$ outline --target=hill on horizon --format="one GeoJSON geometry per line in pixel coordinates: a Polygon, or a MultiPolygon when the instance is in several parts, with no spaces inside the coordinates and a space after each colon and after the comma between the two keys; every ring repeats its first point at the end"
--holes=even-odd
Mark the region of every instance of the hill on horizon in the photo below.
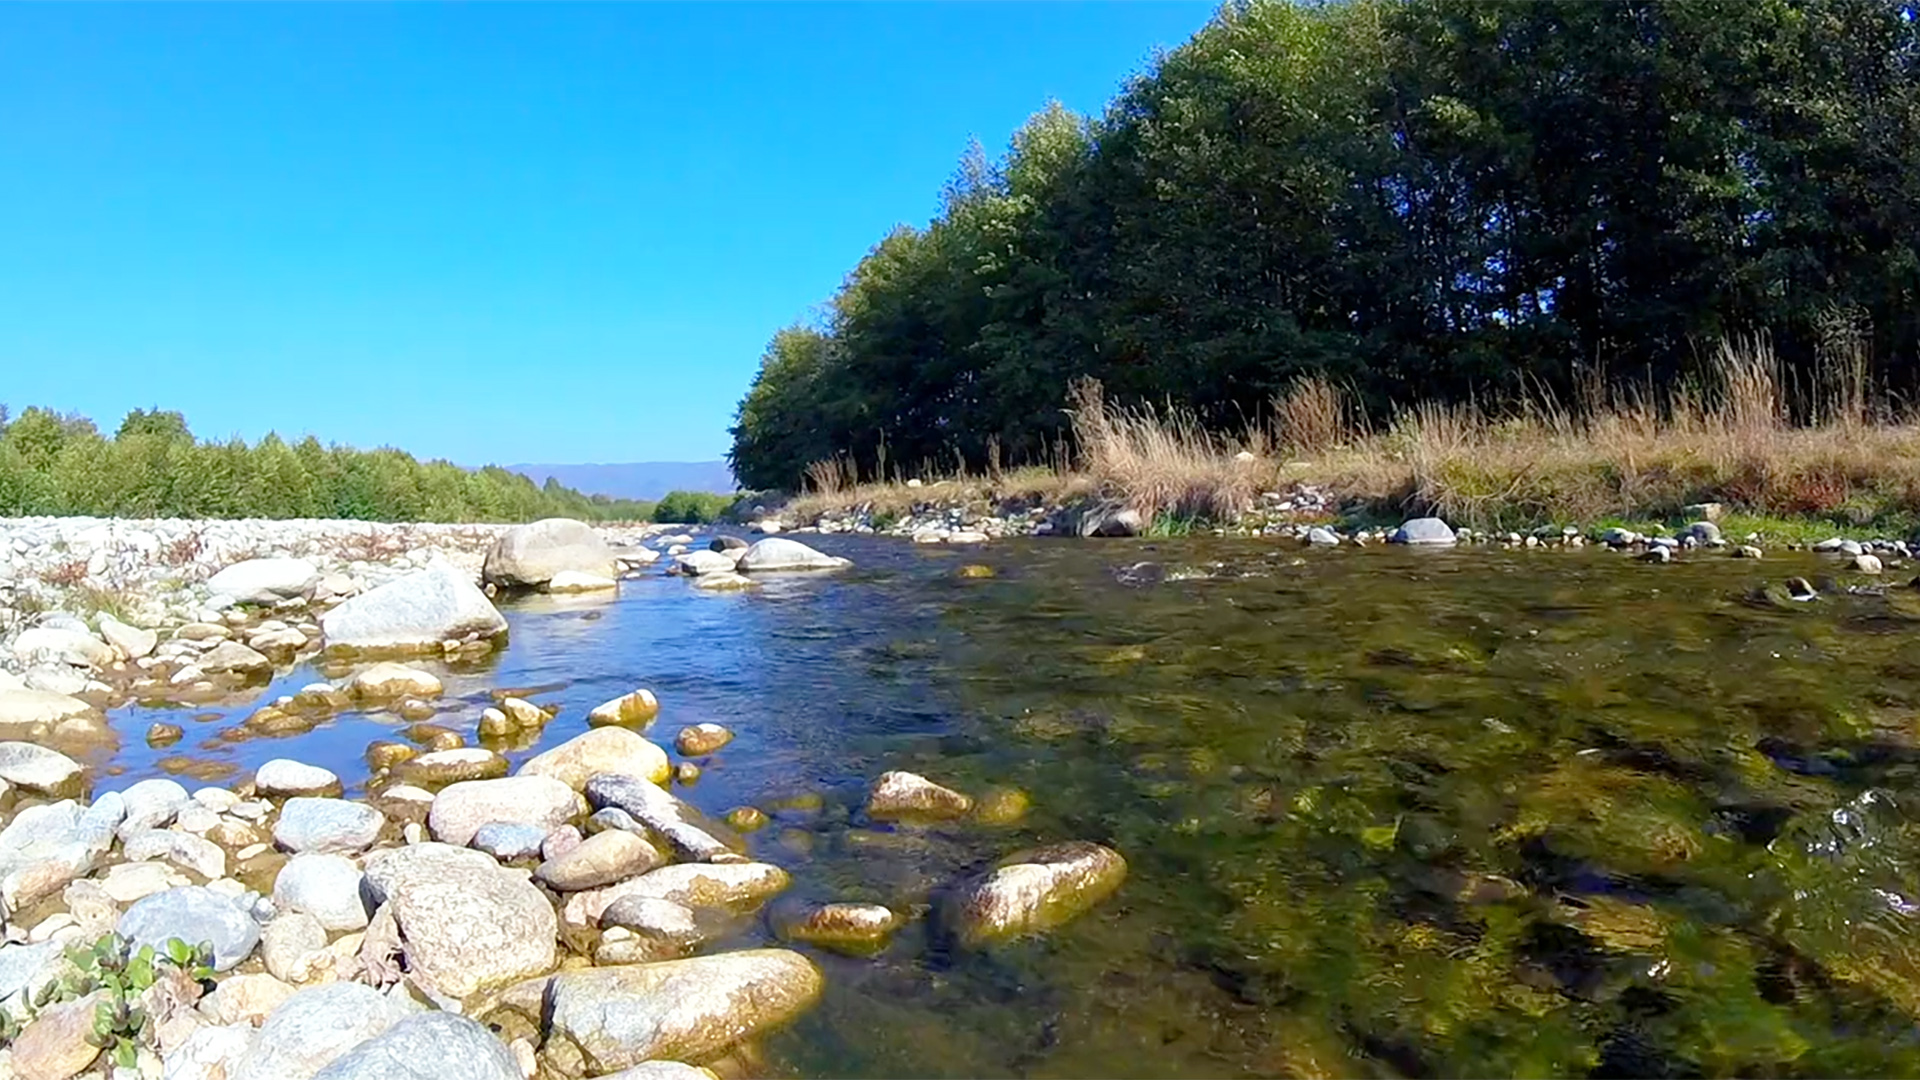
{"type": "Polygon", "coordinates": [[[510,471],[526,475],[537,484],[544,484],[549,477],[557,478],[561,484],[587,494],[599,494],[617,498],[656,500],[671,491],[680,490],[699,492],[731,493],[738,487],[726,462],[716,460],[699,462],[588,463],[576,464],[519,464],[503,466],[510,471]]]}

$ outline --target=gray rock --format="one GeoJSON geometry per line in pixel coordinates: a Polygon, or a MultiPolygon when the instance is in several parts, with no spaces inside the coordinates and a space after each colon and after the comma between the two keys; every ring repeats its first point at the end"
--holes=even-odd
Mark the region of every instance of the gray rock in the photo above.
{"type": "Polygon", "coordinates": [[[1863,553],[1865,549],[1859,542],[1851,540],[1843,540],[1839,546],[1838,550],[1840,554],[1850,557],[1857,556],[1863,553]]]}
{"type": "Polygon", "coordinates": [[[515,861],[539,858],[542,846],[550,830],[542,826],[516,822],[490,822],[476,829],[470,841],[470,846],[503,861],[515,861]]]}
{"type": "Polygon", "coordinates": [[[258,1032],[250,1023],[224,1026],[210,1026],[198,1028],[164,1056],[164,1080],[208,1080],[215,1077],[232,1077],[239,1062],[251,1048],[258,1032]]]}
{"type": "Polygon", "coordinates": [[[1309,545],[1318,546],[1337,546],[1341,543],[1339,536],[1330,529],[1323,526],[1316,526],[1309,530],[1306,540],[1309,545]]]}
{"type": "Polygon", "coordinates": [[[346,601],[325,614],[320,621],[328,649],[370,654],[438,651],[445,640],[500,639],[507,631],[506,621],[476,585],[449,565],[441,563],[384,584],[346,601]]]}
{"type": "Polygon", "coordinates": [[[367,862],[365,890],[374,906],[386,903],[400,934],[409,973],[429,991],[457,998],[547,972],[555,965],[557,922],[551,902],[522,876],[504,870],[484,853],[437,843],[425,843],[375,853],[367,862]]]}
{"type": "Polygon", "coordinates": [[[216,970],[227,971],[244,960],[260,940],[260,925],[232,899],[202,886],[188,886],[160,892],[136,901],[120,918],[115,931],[135,945],[148,945],[161,952],[169,940],[177,938],[192,945],[210,940],[214,947],[216,970]]]}
{"type": "Polygon", "coordinates": [[[118,657],[113,647],[93,636],[83,625],[78,630],[61,627],[39,626],[22,631],[13,639],[14,658],[24,665],[51,662],[86,668],[102,669],[110,666],[118,657]]]}
{"type": "Polygon", "coordinates": [[[752,544],[736,563],[736,570],[745,573],[757,573],[781,571],[828,570],[843,568],[851,565],[850,560],[825,554],[797,541],[780,537],[769,537],[752,544]]]}
{"type": "Polygon", "coordinates": [[[611,807],[625,812],[644,827],[658,834],[684,859],[703,861],[732,856],[735,850],[719,838],[730,834],[723,826],[710,822],[695,809],[654,784],[630,777],[602,774],[589,780],[585,792],[589,804],[597,810],[611,807]]]}
{"type": "Polygon", "coordinates": [[[72,801],[29,807],[18,812],[0,835],[0,909],[17,911],[40,898],[56,893],[70,882],[91,870],[110,847],[124,804],[115,793],[84,809],[72,801]]]}
{"type": "Polygon", "coordinates": [[[783,949],[746,950],[715,956],[564,973],[553,978],[548,989],[551,1031],[579,1048],[586,1070],[595,1075],[659,1059],[711,1060],[741,1041],[755,1038],[792,1020],[819,1000],[824,981],[818,969],[803,956],[783,949]]]}
{"type": "Polygon", "coordinates": [[[261,558],[245,560],[227,567],[208,579],[207,586],[212,593],[229,597],[236,603],[270,605],[286,599],[301,597],[319,580],[320,574],[314,565],[306,560],[295,558],[261,558]]]}
{"type": "Polygon", "coordinates": [[[581,522],[562,518],[551,518],[515,527],[501,536],[487,553],[483,568],[483,579],[490,583],[511,588],[541,587],[566,570],[608,578],[616,577],[618,571],[612,551],[592,528],[581,522]]]}
{"type": "Polygon", "coordinates": [[[588,838],[558,857],[543,862],[535,872],[535,878],[558,892],[571,892],[604,886],[650,871],[662,865],[665,859],[652,844],[642,837],[622,830],[608,830],[588,838]]]}
{"type": "Polygon", "coordinates": [[[362,898],[363,872],[349,859],[338,854],[304,853],[293,856],[280,870],[273,887],[273,902],[283,911],[303,912],[312,916],[327,930],[350,931],[367,927],[369,915],[362,898]]]}
{"type": "Polygon", "coordinates": [[[0,944],[0,1003],[23,993],[29,999],[45,984],[58,978],[62,969],[63,949],[66,943],[59,940],[50,940],[36,944],[0,944]]]}
{"type": "Polygon", "coordinates": [[[310,966],[315,955],[323,955],[327,945],[327,930],[314,916],[303,911],[289,911],[278,916],[264,926],[260,947],[263,962],[271,975],[289,983],[309,982],[313,973],[310,966]]]}
{"type": "Polygon", "coordinates": [[[1678,535],[1682,541],[1690,539],[1695,543],[1705,546],[1712,546],[1723,542],[1719,526],[1711,521],[1702,520],[1693,522],[1682,529],[1678,535]]]}
{"type": "Polygon", "coordinates": [[[523,823],[540,827],[541,836],[585,812],[579,795],[565,783],[547,776],[519,776],[508,778],[468,781],[452,784],[435,796],[427,822],[435,839],[451,845],[465,846],[482,825],[497,822],[523,823]]]}
{"type": "Polygon", "coordinates": [[[255,775],[255,787],[258,794],[266,797],[338,795],[343,788],[339,777],[330,770],[283,758],[270,760],[260,766],[255,775]]]}
{"type": "Polygon", "coordinates": [[[1139,511],[1118,503],[1105,503],[1088,509],[1079,517],[1078,532],[1082,537],[1131,537],[1140,535],[1145,529],[1146,521],[1139,511]]]}
{"type": "Polygon", "coordinates": [[[709,544],[709,550],[718,553],[724,553],[734,551],[743,551],[749,548],[749,543],[744,539],[728,535],[720,535],[713,538],[709,544]]]}
{"type": "Polygon", "coordinates": [[[609,903],[599,915],[599,924],[603,930],[614,928],[623,929],[635,935],[641,953],[646,960],[675,959],[688,955],[701,945],[714,939],[725,927],[725,921],[713,917],[713,912],[701,912],[672,901],[646,896],[622,896],[609,903]]]}
{"type": "Polygon", "coordinates": [[[329,852],[350,853],[364,850],[373,844],[387,819],[378,810],[364,804],[331,798],[297,797],[286,801],[273,833],[276,844],[291,852],[329,852]]]}
{"type": "Polygon", "coordinates": [[[995,869],[961,885],[949,899],[946,912],[948,927],[963,944],[977,945],[1049,930],[1079,916],[1113,893],[1126,877],[1126,862],[1117,852],[1098,844],[1072,841],[1021,851],[1001,861],[995,869]]]}
{"type": "Polygon", "coordinates": [[[222,641],[198,659],[195,665],[210,674],[226,673],[250,678],[265,677],[272,673],[273,665],[269,658],[243,644],[233,641],[222,641]]]}
{"type": "Polygon", "coordinates": [[[27,689],[59,695],[74,695],[84,693],[91,681],[85,670],[57,662],[36,664],[28,667],[24,675],[24,684],[27,689]]]}
{"type": "Polygon", "coordinates": [[[1407,520],[1389,537],[1389,543],[1397,544],[1442,546],[1455,544],[1456,540],[1455,532],[1440,518],[1426,517],[1407,520]]]}
{"type": "Polygon", "coordinates": [[[756,909],[789,886],[791,879],[785,870],[771,864],[746,862],[721,864],[680,864],[662,867],[642,875],[603,887],[579,891],[568,895],[562,909],[562,920],[571,928],[586,928],[600,923],[607,908],[620,900],[632,897],[669,901],[691,909],[745,913],[756,909]]]}
{"type": "MultiPolygon", "coordinates": [[[[79,763],[57,751],[25,742],[0,742],[0,779],[15,787],[36,793],[58,797],[78,794],[82,786],[83,769],[79,763]]],[[[40,691],[21,690],[4,692],[10,695],[39,694],[40,691]]]]}
{"type": "Polygon", "coordinates": [[[690,576],[730,573],[736,571],[738,559],[733,555],[704,549],[682,553],[674,557],[673,568],[676,572],[690,576]]]}
{"type": "Polygon", "coordinates": [[[395,1026],[408,1015],[400,1006],[375,989],[358,983],[342,982],[306,989],[285,1000],[269,1017],[231,1075],[230,1080],[309,1080],[355,1047],[395,1026]]]}
{"type": "Polygon", "coordinates": [[[155,778],[136,782],[121,792],[126,812],[120,832],[123,837],[133,833],[161,827],[172,821],[180,810],[190,802],[190,797],[183,786],[171,779],[155,778]]]}
{"type": "Polygon", "coordinates": [[[315,1080],[445,1080],[456,1076],[462,1080],[522,1080],[521,1069],[506,1045],[474,1020],[448,1012],[428,1012],[409,1016],[345,1053],[315,1075],[315,1080]]]}
{"type": "Polygon", "coordinates": [[[122,854],[129,862],[157,859],[165,860],[210,880],[225,876],[226,855],[219,846],[202,837],[179,831],[163,829],[152,829],[126,835],[122,854]]]}
{"type": "Polygon", "coordinates": [[[1840,552],[1848,541],[1838,537],[1832,537],[1815,543],[1809,549],[1816,553],[1826,554],[1840,552]]]}
{"type": "Polygon", "coordinates": [[[102,612],[98,619],[101,635],[112,645],[130,660],[137,660],[151,654],[157,643],[157,634],[152,630],[135,627],[121,621],[110,614],[102,612]]]}

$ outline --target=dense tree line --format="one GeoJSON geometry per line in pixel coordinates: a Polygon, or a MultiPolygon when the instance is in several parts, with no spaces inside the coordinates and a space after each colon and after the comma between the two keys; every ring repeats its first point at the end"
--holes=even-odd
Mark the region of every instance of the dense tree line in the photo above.
{"type": "Polygon", "coordinates": [[[1914,0],[1541,0],[1377,0],[1316,4],[1232,2],[1189,42],[1161,57],[1094,120],[1052,105],[1029,120],[997,162],[970,151],[927,227],[894,229],[854,268],[821,317],[776,334],[734,426],[733,470],[747,487],[791,487],[810,462],[845,455],[869,476],[895,463],[1046,460],[1067,436],[1062,400],[1071,379],[1092,375],[1119,399],[1183,402],[1214,424],[1243,423],[1300,374],[1324,374],[1357,390],[1369,410],[1426,398],[1486,400],[1543,389],[1565,394],[1596,379],[1658,387],[1687,376],[1703,345],[1725,334],[1764,329],[1796,377],[1837,340],[1868,356],[1877,382],[1907,392],[1920,382],[1920,28],[1914,0]]]}
{"type": "Polygon", "coordinates": [[[251,445],[237,438],[225,442],[196,440],[180,412],[134,409],[109,438],[88,418],[28,407],[14,419],[0,406],[0,516],[57,515],[242,518],[340,518],[383,521],[486,522],[530,520],[552,516],[607,520],[645,519],[651,511],[649,504],[584,495],[552,480],[538,487],[526,476],[491,466],[471,471],[442,460],[423,462],[390,447],[368,451],[321,444],[311,435],[292,445],[272,433],[251,445]]]}

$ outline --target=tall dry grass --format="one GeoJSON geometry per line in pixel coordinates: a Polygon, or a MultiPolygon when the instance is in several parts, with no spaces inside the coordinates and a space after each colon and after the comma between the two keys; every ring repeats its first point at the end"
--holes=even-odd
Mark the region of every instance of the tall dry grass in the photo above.
{"type": "Polygon", "coordinates": [[[1075,455],[1048,468],[1001,470],[996,460],[986,477],[954,471],[918,489],[862,480],[846,463],[822,463],[809,472],[811,490],[793,505],[801,514],[865,504],[903,512],[917,503],[1017,498],[1055,502],[1094,491],[1124,500],[1145,514],[1232,521],[1256,505],[1261,492],[1308,484],[1326,488],[1336,500],[1386,514],[1433,513],[1475,527],[1674,516],[1690,503],[1719,502],[1756,514],[1866,522],[1920,511],[1920,423],[1872,396],[1864,348],[1842,314],[1804,386],[1787,377],[1764,336],[1732,337],[1703,352],[1694,376],[1667,390],[1611,384],[1597,371],[1582,379],[1571,403],[1540,390],[1504,407],[1424,402],[1399,409],[1377,428],[1369,428],[1350,392],[1325,378],[1302,378],[1273,400],[1268,418],[1232,432],[1207,430],[1186,409],[1114,404],[1090,379],[1074,384],[1068,401],[1075,455]]]}

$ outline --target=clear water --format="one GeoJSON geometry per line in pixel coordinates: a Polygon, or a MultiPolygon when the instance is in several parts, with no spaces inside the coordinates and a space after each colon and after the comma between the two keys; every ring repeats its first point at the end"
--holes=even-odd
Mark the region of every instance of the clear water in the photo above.
{"type": "MultiPolygon", "coordinates": [[[[830,987],[819,1009],[763,1045],[765,1070],[795,1076],[1920,1075],[1920,823],[1920,593],[1890,580],[1884,594],[1786,601],[1783,578],[1834,572],[1811,558],[1640,565],[1604,552],[1302,551],[1243,541],[1006,543],[972,553],[824,536],[817,546],[857,560],[848,574],[784,578],[757,594],[705,595],[669,578],[625,583],[617,598],[525,601],[509,608],[512,645],[485,667],[445,673],[455,704],[438,721],[470,732],[490,689],[516,686],[563,708],[540,745],[583,731],[585,709],[639,685],[664,704],[654,737],[709,719],[737,732],[684,797],[714,814],[751,803],[775,816],[751,841],[755,854],[792,870],[797,895],[923,906],[943,883],[1030,842],[1078,837],[1112,844],[1131,862],[1129,881],[1108,904],[1051,936],[983,953],[953,953],[915,924],[874,960],[820,954],[830,987]],[[1034,806],[1018,826],[886,830],[860,818],[865,783],[887,768],[909,768],[967,791],[1020,787],[1034,806]],[[1144,559],[1166,572],[1121,580],[1115,569],[1144,559]],[[964,562],[994,566],[993,579],[960,578],[964,562]]],[[[118,769],[151,776],[169,754],[245,767],[286,755],[361,777],[364,745],[401,727],[392,717],[351,714],[298,738],[224,743],[243,708],[202,714],[124,710],[118,769]],[[149,751],[138,735],[162,716],[189,728],[181,747],[149,751]]],[[[263,691],[263,700],[319,677],[306,669],[263,691]]]]}

